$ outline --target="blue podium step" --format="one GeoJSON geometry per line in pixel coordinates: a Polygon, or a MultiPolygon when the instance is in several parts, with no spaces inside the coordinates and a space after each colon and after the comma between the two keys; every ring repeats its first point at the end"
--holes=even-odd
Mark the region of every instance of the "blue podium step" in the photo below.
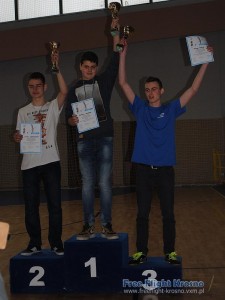
{"type": "Polygon", "coordinates": [[[28,256],[23,256],[19,254],[10,259],[10,287],[12,293],[45,293],[60,292],[64,291],[64,256],[59,256],[49,250],[42,250],[42,252],[28,256]]]}
{"type": "Polygon", "coordinates": [[[113,240],[108,240],[102,237],[98,234],[95,238],[84,241],[77,240],[75,235],[64,243],[65,253],[65,266],[66,270],[65,275],[66,290],[74,292],[117,292],[121,291],[121,279],[123,267],[128,264],[128,237],[127,233],[119,233],[119,239],[113,240]]]}
{"type": "Polygon", "coordinates": [[[153,290],[157,288],[165,288],[169,289],[173,286],[174,280],[182,280],[182,259],[180,256],[179,258],[181,262],[179,265],[171,264],[165,261],[164,257],[148,257],[147,262],[140,264],[136,266],[127,266],[123,268],[123,278],[122,283],[123,291],[127,291],[127,290],[136,292],[138,288],[149,291],[153,290]]]}
{"type": "Polygon", "coordinates": [[[129,266],[128,233],[119,233],[119,239],[113,240],[108,240],[101,237],[98,233],[95,238],[84,241],[77,240],[75,235],[64,242],[64,256],[59,256],[49,250],[42,250],[42,252],[31,256],[23,256],[19,254],[11,258],[10,263],[10,287],[12,293],[56,293],[60,292],[69,293],[127,293],[128,289],[130,293],[135,293],[138,288],[144,289],[148,291],[158,287],[158,285],[165,284],[169,285],[174,280],[182,280],[182,264],[178,265],[172,265],[165,261],[163,257],[149,257],[146,263],[135,266],[129,266]]]}

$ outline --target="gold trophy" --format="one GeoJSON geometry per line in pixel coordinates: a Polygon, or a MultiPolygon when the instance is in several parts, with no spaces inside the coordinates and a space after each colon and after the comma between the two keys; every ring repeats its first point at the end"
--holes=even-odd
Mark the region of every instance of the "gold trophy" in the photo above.
{"type": "MultiPolygon", "coordinates": [[[[126,25],[127,26],[122,26],[121,29],[121,34],[122,40],[128,39],[128,38],[130,35],[131,34],[134,32],[134,28],[132,26],[126,25]]],[[[119,42],[116,46],[117,51],[119,52],[123,51],[124,47],[124,44],[120,43],[119,42]]]]}
{"type": "MultiPolygon", "coordinates": [[[[118,13],[120,9],[121,6],[119,2],[111,2],[108,7],[111,12],[111,15],[113,19],[117,19],[118,17],[118,13]]],[[[118,28],[116,27],[114,28],[112,28],[111,31],[111,35],[114,36],[118,34],[118,28]]]]}
{"type": "MultiPolygon", "coordinates": [[[[51,54],[53,54],[58,51],[58,49],[60,45],[60,43],[55,41],[53,41],[49,42],[49,43],[51,50],[51,54]]],[[[58,73],[59,71],[59,70],[56,65],[56,63],[53,63],[51,69],[52,72],[54,73],[58,73]]]]}

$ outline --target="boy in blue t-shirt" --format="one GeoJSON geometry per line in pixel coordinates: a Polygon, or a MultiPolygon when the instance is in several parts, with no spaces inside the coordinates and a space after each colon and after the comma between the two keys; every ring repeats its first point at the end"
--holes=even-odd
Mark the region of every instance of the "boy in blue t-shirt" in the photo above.
{"type": "MultiPolygon", "coordinates": [[[[145,262],[147,258],[148,247],[149,225],[149,216],[154,186],[157,190],[162,214],[163,228],[163,237],[165,260],[173,264],[179,264],[180,262],[175,251],[175,228],[174,205],[174,188],[175,184],[174,167],[176,160],[175,133],[175,123],[177,118],[186,111],[186,105],[197,92],[201,84],[207,68],[208,64],[202,64],[191,86],[178,98],[166,104],[161,104],[161,97],[164,92],[162,83],[159,78],[151,77],[147,78],[145,85],[145,94],[148,101],[144,101],[136,95],[126,79],[125,65],[127,49],[127,44],[124,40],[124,49],[120,54],[119,77],[119,83],[129,103],[129,108],[134,115],[137,123],[136,129],[134,146],[132,158],[132,162],[136,163],[137,169],[136,187],[137,191],[137,203],[138,209],[136,223],[137,237],[136,241],[137,253],[134,254],[130,262],[131,266],[145,262]]],[[[212,47],[208,47],[208,51],[212,51],[212,47]]]]}

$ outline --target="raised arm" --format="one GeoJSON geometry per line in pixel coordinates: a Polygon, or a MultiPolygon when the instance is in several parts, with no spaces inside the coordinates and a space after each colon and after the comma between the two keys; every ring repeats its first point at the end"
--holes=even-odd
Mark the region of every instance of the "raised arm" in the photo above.
{"type": "Polygon", "coordinates": [[[113,51],[116,51],[116,46],[119,42],[120,40],[120,32],[119,34],[120,27],[119,22],[119,18],[112,18],[111,26],[111,30],[113,31],[110,31],[115,33],[113,35],[112,33],[113,39],[113,51]]]}
{"type": "MultiPolygon", "coordinates": [[[[190,88],[189,88],[181,95],[180,100],[181,107],[184,107],[198,91],[200,87],[205,74],[206,70],[208,66],[208,63],[204,63],[206,64],[202,64],[195,78],[194,79],[192,84],[190,88]]],[[[213,47],[209,46],[208,45],[207,49],[209,52],[213,52],[213,47]]]]}
{"type": "Polygon", "coordinates": [[[60,71],[59,64],[59,53],[58,51],[54,51],[51,56],[52,63],[56,62],[55,63],[59,71],[56,74],[59,87],[59,92],[57,96],[57,99],[59,108],[60,110],[65,101],[67,93],[68,93],[68,89],[64,79],[60,71]]]}
{"type": "Polygon", "coordinates": [[[208,64],[202,64],[200,68],[190,88],[189,88],[181,95],[180,100],[181,107],[184,107],[198,91],[199,89],[205,74],[208,64]]]}
{"type": "Polygon", "coordinates": [[[119,84],[123,92],[130,103],[133,104],[135,96],[135,94],[131,87],[128,83],[126,77],[126,63],[127,45],[126,40],[123,41],[124,47],[124,48],[122,52],[120,52],[119,72],[119,84]]]}

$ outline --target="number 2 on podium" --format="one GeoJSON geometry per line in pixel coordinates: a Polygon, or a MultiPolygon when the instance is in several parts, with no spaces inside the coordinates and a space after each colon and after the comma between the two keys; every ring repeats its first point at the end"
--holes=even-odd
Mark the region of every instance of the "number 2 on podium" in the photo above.
{"type": "Polygon", "coordinates": [[[96,257],[92,257],[86,262],[85,263],[85,267],[89,267],[90,265],[90,274],[92,278],[97,277],[97,273],[96,262],[96,257]]]}

